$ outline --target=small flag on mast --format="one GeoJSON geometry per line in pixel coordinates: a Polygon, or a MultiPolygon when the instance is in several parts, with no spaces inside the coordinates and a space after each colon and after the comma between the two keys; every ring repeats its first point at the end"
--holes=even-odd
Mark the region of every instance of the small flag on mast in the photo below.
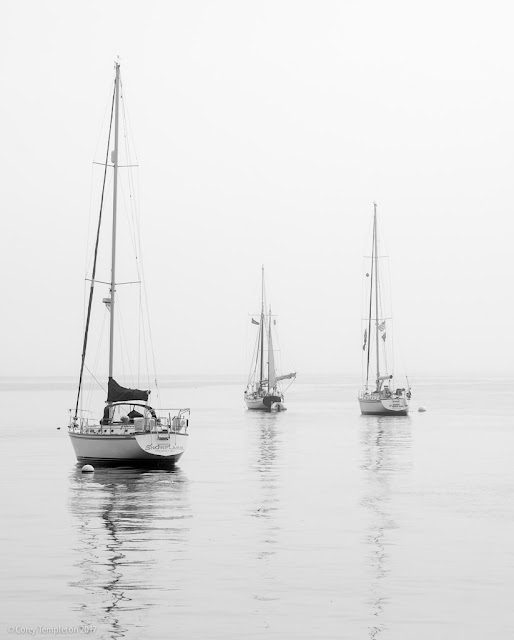
{"type": "Polygon", "coordinates": [[[382,337],[382,338],[385,343],[386,337],[386,332],[384,332],[381,337],[382,337]]]}
{"type": "Polygon", "coordinates": [[[252,324],[259,325],[260,323],[253,318],[251,320],[252,324]]]}
{"type": "Polygon", "coordinates": [[[381,331],[384,331],[386,326],[386,324],[385,319],[383,322],[378,325],[378,329],[381,331]]]}

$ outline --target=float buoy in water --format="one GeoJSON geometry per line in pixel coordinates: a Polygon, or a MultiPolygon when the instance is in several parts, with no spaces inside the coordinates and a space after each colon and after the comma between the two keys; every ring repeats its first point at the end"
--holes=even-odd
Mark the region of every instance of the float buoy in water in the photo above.
{"type": "Polygon", "coordinates": [[[94,472],[94,467],[91,465],[87,464],[83,466],[81,470],[83,473],[94,472]]]}
{"type": "Polygon", "coordinates": [[[426,412],[426,408],[423,406],[421,406],[418,408],[418,412],[426,412]]]}

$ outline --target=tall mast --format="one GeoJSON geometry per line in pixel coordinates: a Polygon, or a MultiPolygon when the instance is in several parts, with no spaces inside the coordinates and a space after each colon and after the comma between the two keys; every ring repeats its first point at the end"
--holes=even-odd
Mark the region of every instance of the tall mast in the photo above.
{"type": "Polygon", "coordinates": [[[93,298],[95,282],[97,263],[98,251],[100,236],[103,208],[107,171],[109,160],[109,152],[113,119],[115,99],[115,90],[112,99],[108,138],[107,144],[102,188],[100,206],[93,263],[90,288],[89,298],[84,335],[82,355],[76,404],[74,418],[77,419],[82,385],[82,381],[88,340],[89,327],[91,316],[93,298]]]}
{"type": "Polygon", "coordinates": [[[115,96],[115,131],[114,148],[112,154],[112,160],[114,167],[113,190],[113,215],[112,238],[111,273],[111,280],[110,295],[111,299],[110,306],[110,331],[109,354],[109,378],[113,377],[114,332],[115,302],[115,277],[116,239],[117,205],[118,161],[119,123],[119,105],[120,83],[120,65],[116,61],[115,96]]]}
{"type": "Polygon", "coordinates": [[[378,311],[379,313],[378,296],[378,252],[377,229],[377,206],[374,202],[374,246],[375,268],[375,319],[376,341],[376,356],[377,360],[376,369],[376,374],[377,378],[376,383],[378,392],[379,386],[379,379],[380,375],[379,366],[379,331],[378,327],[379,323],[378,311]]]}
{"type": "Polygon", "coordinates": [[[371,257],[370,278],[370,283],[369,306],[368,312],[367,335],[367,346],[366,369],[366,389],[368,388],[369,376],[370,363],[371,347],[371,343],[372,339],[371,334],[372,310],[373,306],[373,291],[374,269],[374,263],[373,259],[374,251],[374,235],[375,231],[373,226],[372,245],[371,257]]]}
{"type": "Polygon", "coordinates": [[[261,343],[260,348],[261,348],[260,371],[260,386],[262,385],[263,375],[263,357],[264,335],[264,268],[262,265],[261,290],[261,318],[260,322],[261,328],[261,343]]]}
{"type": "Polygon", "coordinates": [[[272,348],[271,335],[271,306],[270,304],[269,311],[268,334],[268,377],[267,375],[268,383],[268,393],[270,390],[270,383],[271,379],[270,374],[270,361],[273,357],[273,354],[269,355],[272,348]]]}

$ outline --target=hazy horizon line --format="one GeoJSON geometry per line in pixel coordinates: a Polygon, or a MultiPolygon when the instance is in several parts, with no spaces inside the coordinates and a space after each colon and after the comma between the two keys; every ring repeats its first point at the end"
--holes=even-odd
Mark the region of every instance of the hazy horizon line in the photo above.
{"type": "MultiPolygon", "coordinates": [[[[427,371],[409,376],[411,383],[415,380],[421,378],[443,378],[464,377],[468,376],[477,377],[514,377],[514,371],[490,371],[482,369],[477,371],[463,370],[455,370],[438,373],[431,371],[427,371]]],[[[170,379],[177,380],[182,379],[205,378],[225,378],[247,380],[247,375],[239,372],[223,373],[199,372],[197,373],[165,373],[157,375],[157,380],[170,379]]],[[[70,374],[26,374],[24,375],[0,375],[0,381],[33,380],[64,380],[72,382],[78,382],[78,377],[70,374]]],[[[325,378],[334,377],[356,378],[362,381],[362,376],[360,372],[339,371],[335,372],[305,371],[299,373],[296,380],[301,382],[301,378],[321,377],[325,378]]],[[[406,377],[404,374],[394,376],[398,379],[406,377]]],[[[147,380],[142,380],[140,385],[144,385],[147,380]]],[[[102,380],[105,378],[101,376],[102,380]]]]}

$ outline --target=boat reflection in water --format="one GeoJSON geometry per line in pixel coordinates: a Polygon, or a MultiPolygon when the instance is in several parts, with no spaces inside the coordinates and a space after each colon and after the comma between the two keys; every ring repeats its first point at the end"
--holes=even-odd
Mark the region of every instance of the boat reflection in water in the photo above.
{"type": "Polygon", "coordinates": [[[368,510],[369,524],[365,542],[368,552],[370,584],[369,591],[370,622],[369,627],[369,637],[376,640],[387,627],[384,618],[384,609],[390,598],[388,579],[390,571],[391,557],[396,543],[398,526],[393,515],[392,502],[395,496],[395,485],[401,476],[410,471],[411,421],[409,417],[397,417],[362,416],[363,428],[361,433],[362,455],[362,466],[365,477],[364,485],[366,489],[362,502],[363,506],[368,510]]]}
{"type": "Polygon", "coordinates": [[[97,627],[94,638],[122,638],[130,630],[138,629],[139,637],[148,637],[148,627],[154,628],[158,622],[152,614],[154,606],[161,614],[173,604],[180,605],[181,598],[174,595],[171,603],[170,593],[180,591],[180,570],[176,570],[187,551],[189,538],[191,511],[188,493],[188,480],[182,470],[157,471],[124,467],[116,468],[96,468],[94,473],[84,475],[78,465],[70,474],[69,507],[76,531],[77,577],[71,584],[75,609],[80,611],[81,623],[97,627]]]}
{"type": "MultiPolygon", "coordinates": [[[[273,413],[251,412],[246,417],[252,428],[252,443],[254,451],[251,465],[258,477],[257,499],[250,511],[250,516],[255,519],[256,523],[255,529],[257,533],[256,547],[257,572],[260,576],[259,581],[256,585],[254,597],[257,601],[278,601],[281,587],[277,581],[276,568],[273,561],[279,542],[280,527],[277,521],[277,517],[279,509],[279,500],[278,493],[279,489],[280,471],[277,461],[277,456],[280,450],[281,441],[279,421],[282,415],[273,413]]],[[[268,628],[265,622],[263,628],[268,628]]]]}

